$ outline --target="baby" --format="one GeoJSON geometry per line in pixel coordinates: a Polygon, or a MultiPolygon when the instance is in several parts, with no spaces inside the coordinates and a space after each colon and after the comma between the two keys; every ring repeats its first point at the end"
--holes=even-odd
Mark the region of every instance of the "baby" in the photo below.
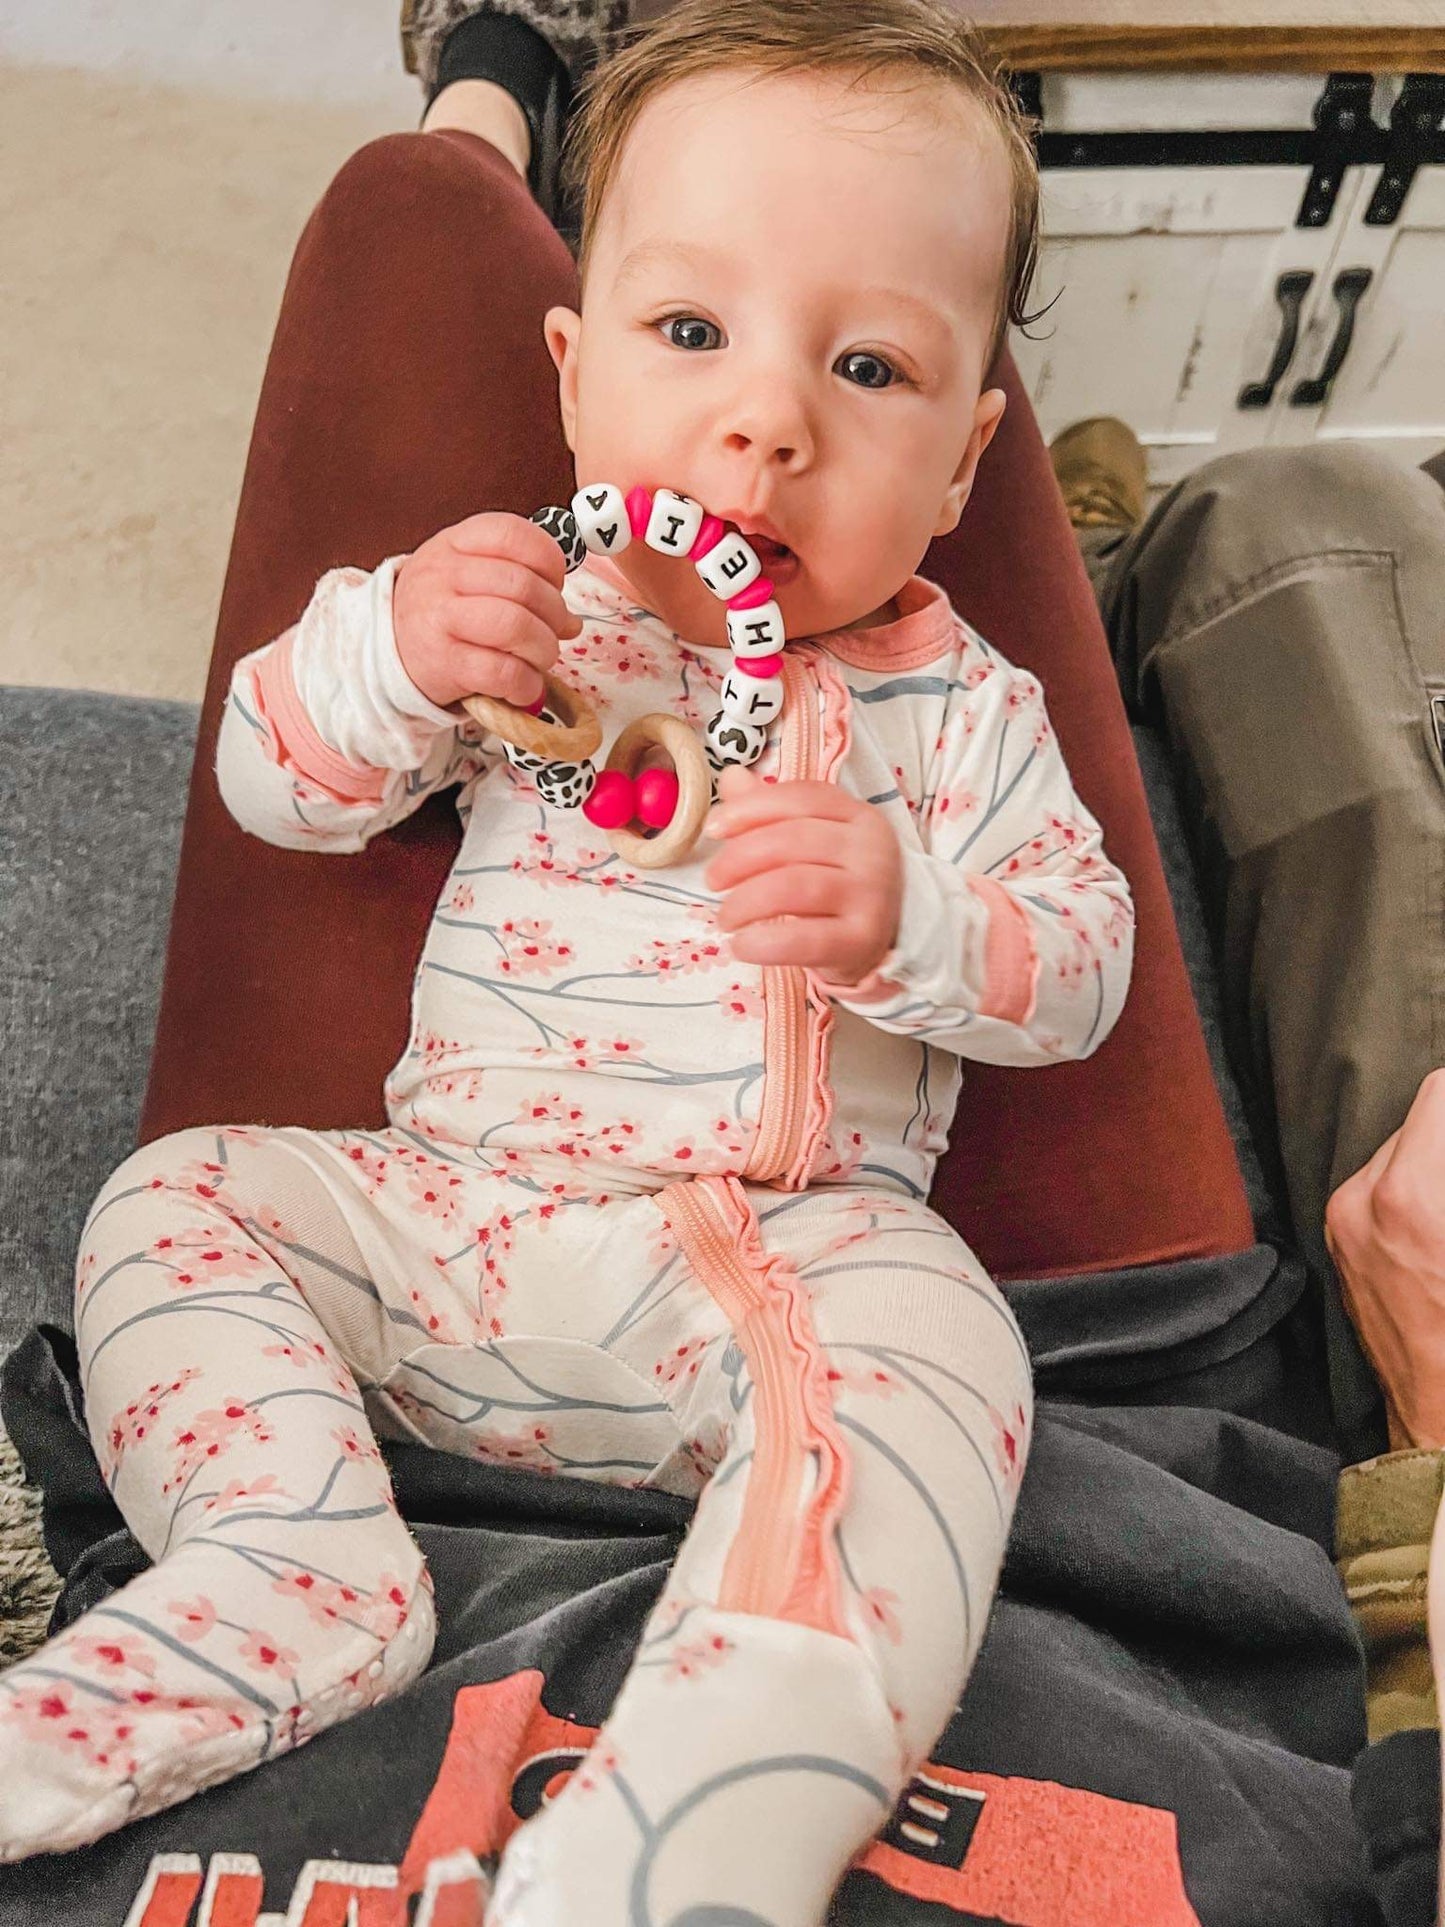
{"type": "Polygon", "coordinates": [[[726,607],[693,566],[638,540],[566,572],[558,541],[524,515],[480,513],[374,570],[328,572],[295,627],[236,665],[216,751],[221,793],[245,830],[290,849],[349,854],[453,784],[465,834],[417,966],[409,1041],[385,1083],[386,1130],[187,1129],[135,1152],[95,1199],[78,1252],[76,1322],[90,1431],[109,1488],[154,1565],[0,1679],[0,1851],[10,1858],[77,1845],[278,1755],[417,1679],[434,1647],[431,1583],[394,1502],[377,1438],[696,1497],[696,1516],[594,1753],[502,1854],[487,1921],[521,1927],[724,1921],[811,1927],[953,1712],[985,1630],[1028,1443],[1033,1398],[1024,1343],[997,1287],[927,1199],[968,1058],[1028,1067],[1092,1053],[1119,1015],[1132,962],[1132,899],[1069,779],[1036,680],[1003,660],[915,570],[933,537],[957,525],[1006,397],[983,384],[1032,269],[1038,177],[1011,98],[942,0],[687,0],[597,72],[572,138],[585,189],[582,314],[554,307],[544,321],[577,482],[678,490],[756,542],[786,625],[785,702],[752,766],[727,767],[701,841],[671,869],[629,865],[581,808],[560,806],[460,704],[473,693],[531,705],[551,669],[596,708],[606,745],[637,716],[663,711],[704,732],[729,667],[726,607]]]}

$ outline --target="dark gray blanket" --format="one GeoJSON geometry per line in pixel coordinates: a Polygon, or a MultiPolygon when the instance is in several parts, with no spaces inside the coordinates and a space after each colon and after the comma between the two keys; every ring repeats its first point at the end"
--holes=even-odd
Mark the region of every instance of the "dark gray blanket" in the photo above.
{"type": "MultiPolygon", "coordinates": [[[[838,1890],[832,1921],[850,1927],[959,1921],[1034,1927],[1381,1927],[1351,1800],[1351,1767],[1364,1745],[1362,1654],[1330,1558],[1337,1458],[1311,1435],[1310,1414],[1323,1410],[1317,1335],[1296,1260],[1263,1246],[1235,1257],[1006,1287],[1035,1358],[1041,1410],[999,1598],[974,1675],[928,1771],[926,1824],[907,1803],[838,1890]]],[[[383,1448],[399,1502],[434,1572],[440,1631],[430,1670],[409,1690],[248,1775],[76,1852],[0,1868],[2,1927],[122,1927],[156,1854],[254,1853],[265,1872],[265,1908],[283,1915],[307,1860],[396,1865],[412,1889],[427,1858],[465,1845],[484,1855],[530,1810],[604,1719],[688,1519],[688,1505],[668,1497],[496,1468],[388,1440],[383,1448]]],[[[58,1327],[38,1326],[5,1365],[0,1410],[32,1480],[44,1490],[47,1546],[67,1581],[52,1629],[67,1623],[147,1564],[107,1496],[83,1429],[73,1343],[58,1327]]],[[[160,1893],[144,1927],[185,1921],[161,1905],[160,1893]]],[[[346,1919],[316,1904],[315,1922],[346,1919]]]]}

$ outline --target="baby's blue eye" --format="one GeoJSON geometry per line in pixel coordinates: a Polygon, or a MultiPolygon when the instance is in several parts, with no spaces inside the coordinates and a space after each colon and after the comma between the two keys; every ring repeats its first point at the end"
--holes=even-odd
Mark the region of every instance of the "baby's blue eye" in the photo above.
{"type": "MultiPolygon", "coordinates": [[[[878,392],[906,379],[884,358],[870,351],[851,351],[839,360],[841,367],[858,361],[875,370],[883,370],[886,378],[880,381],[867,374],[855,384],[878,392]]],[[[678,314],[661,318],[655,325],[660,326],[671,345],[691,350],[708,346],[705,341],[679,339],[670,332],[675,328],[709,330],[721,334],[715,324],[696,316],[678,314]]]]}

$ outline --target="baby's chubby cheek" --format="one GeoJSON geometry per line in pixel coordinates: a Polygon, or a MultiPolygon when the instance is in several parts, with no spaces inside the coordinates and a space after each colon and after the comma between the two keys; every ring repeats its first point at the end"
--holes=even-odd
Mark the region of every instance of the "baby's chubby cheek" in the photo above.
{"type": "Polygon", "coordinates": [[[726,606],[705,586],[692,563],[683,558],[664,557],[649,549],[642,539],[635,537],[616,563],[633,587],[639,603],[659,618],[665,625],[694,646],[727,650],[726,606]]]}

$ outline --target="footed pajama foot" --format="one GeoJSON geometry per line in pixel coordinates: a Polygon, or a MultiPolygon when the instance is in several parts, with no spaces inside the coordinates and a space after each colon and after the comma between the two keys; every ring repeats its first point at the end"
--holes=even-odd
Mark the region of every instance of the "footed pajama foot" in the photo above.
{"type": "MultiPolygon", "coordinates": [[[[406,1583],[369,1599],[353,1592],[350,1613],[301,1658],[305,1637],[273,1595],[266,1620],[244,1623],[234,1555],[223,1546],[195,1542],[169,1555],[0,1677],[0,1862],[73,1849],[302,1745],[318,1731],[405,1687],[424,1670],[434,1644],[435,1624],[430,1581],[419,1555],[406,1583]]],[[[293,1601],[290,1612],[305,1616],[306,1604],[293,1601]]]]}
{"type": "Polygon", "coordinates": [[[846,1638],[755,1615],[694,1609],[666,1642],[644,1647],[591,1751],[556,1798],[514,1835],[503,1854],[486,1927],[631,1926],[638,1921],[723,1920],[761,1927],[821,1927],[836,1883],[891,1812],[904,1778],[896,1725],[867,1652],[846,1638]]]}

